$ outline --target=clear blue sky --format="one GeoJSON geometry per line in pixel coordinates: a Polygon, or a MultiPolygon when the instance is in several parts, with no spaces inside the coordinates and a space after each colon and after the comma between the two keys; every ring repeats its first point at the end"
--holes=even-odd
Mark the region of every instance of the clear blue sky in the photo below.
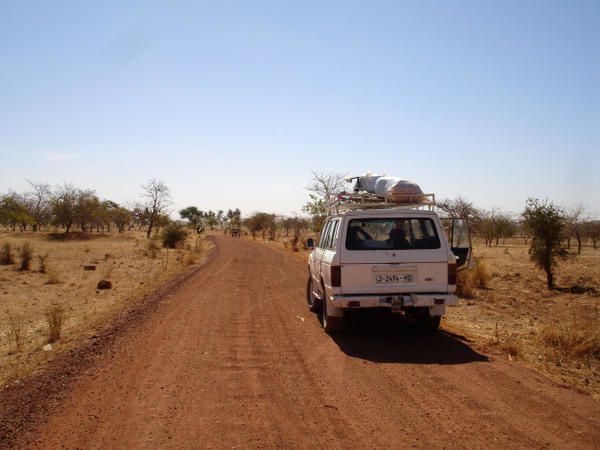
{"type": "Polygon", "coordinates": [[[564,205],[581,201],[597,216],[600,212],[600,1],[481,1],[463,2],[339,1],[208,2],[36,1],[0,1],[0,191],[27,189],[26,178],[95,188],[100,196],[123,202],[137,199],[141,184],[154,176],[168,183],[178,208],[192,204],[204,209],[241,208],[245,213],[257,210],[282,213],[299,212],[306,198],[311,169],[357,174],[370,170],[411,179],[439,197],[463,196],[481,206],[519,212],[528,196],[548,198],[564,205]]]}

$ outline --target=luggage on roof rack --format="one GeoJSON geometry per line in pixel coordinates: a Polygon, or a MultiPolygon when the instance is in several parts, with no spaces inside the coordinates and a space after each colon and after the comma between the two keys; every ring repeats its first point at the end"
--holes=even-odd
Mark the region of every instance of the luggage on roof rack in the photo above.
{"type": "Polygon", "coordinates": [[[424,208],[432,209],[435,205],[435,197],[433,193],[425,194],[416,183],[395,177],[384,176],[368,173],[361,176],[347,178],[349,182],[355,181],[353,193],[342,193],[327,200],[328,212],[332,214],[347,210],[383,208],[424,208]]]}
{"type": "Polygon", "coordinates": [[[342,193],[332,197],[327,202],[327,209],[329,214],[338,214],[342,212],[350,210],[371,209],[411,208],[419,209],[423,208],[433,210],[435,203],[435,195],[432,193],[422,193],[417,196],[413,194],[396,194],[393,202],[383,197],[363,192],[361,193],[342,193]]]}

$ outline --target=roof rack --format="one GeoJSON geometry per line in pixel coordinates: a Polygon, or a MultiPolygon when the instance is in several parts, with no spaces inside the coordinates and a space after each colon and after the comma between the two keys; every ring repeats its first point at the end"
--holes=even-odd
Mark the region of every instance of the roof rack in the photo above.
{"type": "Polygon", "coordinates": [[[425,209],[433,211],[435,206],[435,194],[431,193],[425,194],[415,194],[395,195],[396,201],[393,202],[386,199],[367,192],[360,192],[356,193],[342,193],[331,197],[326,203],[327,210],[329,215],[339,214],[345,212],[353,210],[374,209],[425,209]]]}

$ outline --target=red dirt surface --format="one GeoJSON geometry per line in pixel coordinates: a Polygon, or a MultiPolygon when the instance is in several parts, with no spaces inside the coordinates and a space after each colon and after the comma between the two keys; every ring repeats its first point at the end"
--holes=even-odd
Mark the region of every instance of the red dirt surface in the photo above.
{"type": "Polygon", "coordinates": [[[331,338],[322,331],[316,317],[308,312],[305,303],[306,267],[293,256],[251,241],[221,236],[216,238],[218,251],[210,264],[160,298],[143,320],[132,321],[77,370],[75,377],[67,382],[63,394],[41,409],[46,413],[23,415],[37,425],[30,431],[18,431],[3,442],[30,448],[222,448],[226,447],[343,448],[499,448],[600,448],[600,403],[583,394],[559,386],[504,356],[482,354],[459,337],[444,332],[422,336],[398,321],[363,320],[356,331],[331,338]]]}

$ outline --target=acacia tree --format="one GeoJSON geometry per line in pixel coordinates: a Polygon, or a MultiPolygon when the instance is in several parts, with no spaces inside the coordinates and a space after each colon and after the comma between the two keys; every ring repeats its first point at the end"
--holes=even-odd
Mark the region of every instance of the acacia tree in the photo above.
{"type": "Polygon", "coordinates": [[[211,210],[209,210],[205,215],[206,222],[210,227],[212,231],[217,224],[218,224],[218,221],[217,216],[215,212],[211,210]]]}
{"type": "Polygon", "coordinates": [[[110,217],[112,221],[117,227],[119,233],[124,233],[127,226],[131,223],[132,219],[132,213],[126,208],[119,206],[111,209],[110,212],[110,217]]]}
{"type": "Polygon", "coordinates": [[[564,259],[567,255],[567,251],[563,245],[563,239],[566,229],[567,221],[562,211],[551,202],[529,198],[524,211],[522,214],[525,226],[529,229],[533,237],[531,248],[531,258],[537,266],[541,268],[546,272],[548,289],[554,289],[554,270],[558,259],[564,259]]]}
{"type": "Polygon", "coordinates": [[[62,225],[65,229],[65,234],[69,234],[72,226],[77,220],[76,208],[78,200],[79,189],[71,184],[65,184],[54,191],[54,194],[51,200],[51,206],[53,217],[54,225],[62,225]]]}
{"type": "MultiPolygon", "coordinates": [[[[481,218],[481,213],[472,203],[459,196],[454,199],[443,199],[437,202],[436,203],[437,207],[444,211],[452,218],[466,219],[472,222],[475,222],[481,218]]],[[[492,211],[490,215],[492,215],[496,212],[492,211]]]]}
{"type": "Polygon", "coordinates": [[[204,212],[200,210],[195,206],[189,206],[179,211],[180,217],[185,220],[187,220],[190,228],[193,228],[198,233],[201,227],[202,221],[204,216],[204,212]]]}
{"type": "Polygon", "coordinates": [[[597,243],[600,239],[600,221],[596,220],[591,220],[593,221],[588,221],[583,224],[583,235],[592,241],[593,247],[595,249],[597,249],[597,243]]]}
{"type": "Polygon", "coordinates": [[[150,238],[153,229],[158,225],[161,220],[161,218],[168,214],[168,210],[172,206],[173,202],[172,202],[169,189],[164,182],[153,178],[147,184],[142,186],[142,196],[144,200],[143,206],[145,219],[147,222],[147,238],[150,238]]]}
{"type": "Polygon", "coordinates": [[[274,214],[270,214],[262,212],[256,212],[245,220],[244,223],[252,235],[253,239],[257,239],[256,238],[257,233],[262,232],[262,238],[265,239],[265,235],[268,231],[271,239],[274,239],[275,233],[276,222],[274,214]]]}
{"type": "Polygon", "coordinates": [[[13,232],[18,224],[20,231],[25,231],[28,225],[34,223],[34,219],[30,214],[26,199],[21,195],[12,191],[0,198],[0,220],[6,225],[12,227],[13,232]]]}

